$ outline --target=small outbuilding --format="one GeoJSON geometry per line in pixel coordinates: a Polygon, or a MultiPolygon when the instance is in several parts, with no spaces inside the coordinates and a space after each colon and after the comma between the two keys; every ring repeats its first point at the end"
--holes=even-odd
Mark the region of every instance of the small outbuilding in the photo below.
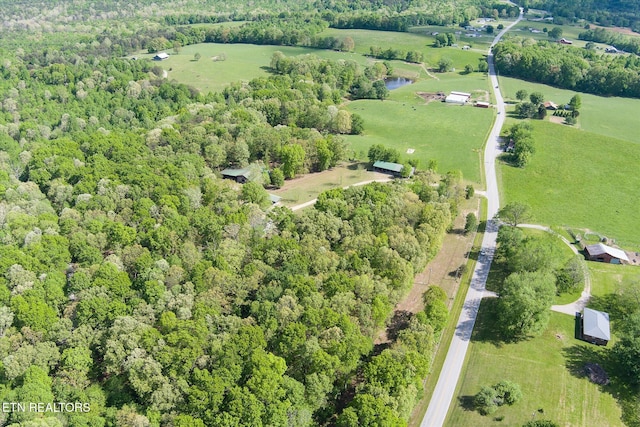
{"type": "Polygon", "coordinates": [[[234,169],[230,168],[222,170],[221,174],[224,179],[230,179],[234,180],[239,183],[245,183],[251,181],[254,177],[254,173],[252,169],[248,167],[240,169],[234,169]]]}
{"type": "Polygon", "coordinates": [[[584,308],[581,324],[581,336],[583,340],[594,344],[606,346],[610,338],[610,322],[608,313],[586,308],[584,308]]]}
{"type": "MultiPolygon", "coordinates": [[[[401,176],[404,165],[397,163],[388,162],[382,161],[376,161],[373,165],[373,170],[377,172],[385,173],[390,174],[394,176],[401,176]]],[[[409,176],[413,175],[415,169],[413,166],[409,176]]]]}
{"type": "Polygon", "coordinates": [[[158,61],[160,61],[165,60],[169,58],[169,56],[168,54],[164,52],[160,52],[153,57],[153,60],[158,61]]]}
{"type": "Polygon", "coordinates": [[[573,43],[573,42],[564,38],[561,38],[558,42],[558,43],[566,45],[572,45],[573,43]]]}
{"type": "Polygon", "coordinates": [[[282,197],[272,194],[268,193],[269,198],[273,206],[277,204],[281,201],[282,197]]]}
{"type": "Polygon", "coordinates": [[[624,262],[629,262],[629,258],[623,250],[611,247],[606,245],[602,243],[586,246],[585,251],[589,260],[592,261],[602,262],[616,264],[620,264],[624,262]]]}
{"type": "Polygon", "coordinates": [[[543,103],[545,109],[550,110],[558,110],[558,105],[551,101],[547,101],[543,103]]]}
{"type": "Polygon", "coordinates": [[[481,108],[488,108],[490,107],[490,103],[489,102],[479,101],[477,102],[476,102],[475,106],[481,108]]]}

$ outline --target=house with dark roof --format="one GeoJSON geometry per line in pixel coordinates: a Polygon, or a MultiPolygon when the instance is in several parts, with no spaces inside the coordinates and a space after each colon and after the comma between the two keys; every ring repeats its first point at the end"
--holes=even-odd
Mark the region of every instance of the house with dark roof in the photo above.
{"type": "MultiPolygon", "coordinates": [[[[381,161],[377,161],[373,163],[373,170],[377,172],[385,173],[390,174],[394,176],[401,176],[404,165],[396,163],[381,161]]],[[[409,175],[412,176],[415,171],[413,167],[409,175]]]]}
{"type": "Polygon", "coordinates": [[[224,179],[230,179],[234,180],[239,183],[245,183],[251,181],[255,178],[255,171],[249,167],[238,169],[228,168],[221,171],[221,174],[224,179]]]}
{"type": "Polygon", "coordinates": [[[584,308],[581,324],[581,335],[583,340],[598,345],[606,345],[611,338],[610,335],[610,322],[608,313],[586,308],[584,308]]]}
{"type": "Polygon", "coordinates": [[[597,244],[586,246],[585,250],[587,257],[590,261],[595,261],[616,264],[620,264],[624,262],[629,262],[629,258],[623,250],[611,247],[601,243],[597,243],[597,244]]]}

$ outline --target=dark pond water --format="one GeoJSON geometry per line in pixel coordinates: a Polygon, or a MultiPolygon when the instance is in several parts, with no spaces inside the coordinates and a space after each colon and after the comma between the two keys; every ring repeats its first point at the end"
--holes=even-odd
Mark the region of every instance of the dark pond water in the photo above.
{"type": "Polygon", "coordinates": [[[385,85],[388,90],[393,90],[409,84],[413,84],[413,80],[401,77],[392,77],[394,78],[389,78],[385,79],[385,85]]]}

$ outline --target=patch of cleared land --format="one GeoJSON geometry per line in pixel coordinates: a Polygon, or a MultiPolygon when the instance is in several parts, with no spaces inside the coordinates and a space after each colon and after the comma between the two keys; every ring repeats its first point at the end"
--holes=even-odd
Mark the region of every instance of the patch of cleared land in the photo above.
{"type": "Polygon", "coordinates": [[[381,144],[398,149],[403,159],[418,158],[420,167],[425,167],[434,158],[438,164],[438,171],[461,170],[465,179],[471,182],[480,183],[481,151],[494,118],[494,110],[447,104],[440,102],[427,102],[417,93],[448,93],[452,90],[472,92],[479,89],[486,90],[488,84],[485,76],[476,73],[468,76],[461,76],[455,73],[439,74],[439,80],[427,79],[392,91],[390,98],[384,101],[374,100],[358,100],[348,104],[349,110],[362,116],[365,122],[365,131],[363,135],[346,136],[347,140],[359,158],[365,159],[370,145],[381,144]],[[415,150],[413,154],[405,154],[408,147],[415,150]]]}
{"type": "Polygon", "coordinates": [[[573,42],[573,46],[580,48],[584,47],[587,42],[578,39],[578,34],[584,31],[583,26],[575,25],[563,25],[559,26],[550,22],[530,21],[523,20],[515,26],[509,33],[511,37],[518,36],[539,40],[553,41],[544,30],[545,27],[549,31],[556,27],[560,27],[562,30],[562,37],[573,42]],[[534,29],[540,32],[531,32],[530,29],[534,29]]]}
{"type": "MultiPolygon", "coordinates": [[[[606,347],[594,346],[575,339],[575,322],[573,317],[557,313],[553,313],[548,327],[542,336],[518,343],[497,342],[493,333],[492,301],[483,301],[472,340],[468,361],[463,372],[458,394],[459,400],[449,414],[447,426],[519,426],[532,419],[534,413],[536,419],[550,419],[563,426],[622,426],[621,418],[622,414],[617,398],[626,399],[625,386],[613,375],[609,386],[599,386],[591,383],[580,371],[587,362],[597,362],[611,374],[617,370],[606,356],[615,342],[616,315],[612,313],[613,329],[612,342],[606,347]],[[479,391],[481,385],[491,385],[503,379],[507,379],[520,384],[524,396],[522,401],[511,407],[503,407],[491,416],[482,416],[470,407],[470,397],[479,391]],[[496,423],[495,417],[505,417],[502,421],[496,423]]],[[[601,310],[610,311],[610,296],[616,293],[621,284],[640,279],[640,268],[592,262],[587,262],[591,277],[592,299],[588,306],[601,310]]],[[[492,274],[489,280],[498,280],[500,275],[492,274]]]]}
{"type": "Polygon", "coordinates": [[[506,165],[500,165],[502,204],[517,201],[531,205],[533,212],[532,222],[541,224],[587,228],[615,239],[620,246],[632,250],[640,251],[640,228],[636,225],[639,206],[637,195],[640,184],[640,145],[548,122],[532,121],[536,152],[527,166],[521,169],[506,165]]]}
{"type": "MultiPolygon", "coordinates": [[[[288,56],[311,54],[336,60],[341,59],[349,59],[364,64],[370,60],[360,54],[298,47],[253,45],[247,44],[231,44],[204,43],[182,47],[177,55],[168,50],[169,59],[156,63],[168,71],[168,78],[193,86],[205,92],[214,91],[220,91],[232,82],[243,81],[249,81],[253,78],[270,75],[268,69],[273,53],[279,50],[288,56]],[[196,62],[193,56],[199,52],[202,58],[196,62]],[[223,56],[227,57],[224,61],[211,59],[223,56]]],[[[137,57],[151,58],[155,55],[145,54],[137,57]]]]}
{"type": "Polygon", "coordinates": [[[291,206],[303,203],[317,198],[320,193],[327,190],[338,187],[346,187],[362,181],[373,180],[388,178],[389,175],[365,170],[367,165],[360,163],[354,163],[352,164],[339,166],[326,171],[302,175],[290,180],[286,180],[284,186],[277,190],[268,190],[269,193],[282,197],[281,203],[285,206],[291,206]]]}
{"type": "MultiPolygon", "coordinates": [[[[451,59],[455,68],[462,71],[467,63],[477,67],[478,61],[486,51],[493,38],[483,33],[483,37],[473,39],[458,35],[456,36],[459,40],[457,47],[432,48],[436,36],[431,36],[431,32],[451,32],[460,31],[459,27],[453,28],[429,27],[414,27],[407,33],[391,32],[368,30],[340,29],[328,29],[322,33],[322,36],[331,36],[340,38],[351,37],[355,43],[355,51],[364,55],[369,54],[371,46],[377,46],[383,49],[393,48],[405,51],[414,50],[423,53],[426,66],[430,68],[437,68],[438,63],[443,56],[451,59]],[[467,50],[461,49],[465,44],[476,48],[467,50]]],[[[394,66],[399,72],[408,68],[412,70],[415,65],[404,63],[400,61],[393,61],[394,66]]]]}

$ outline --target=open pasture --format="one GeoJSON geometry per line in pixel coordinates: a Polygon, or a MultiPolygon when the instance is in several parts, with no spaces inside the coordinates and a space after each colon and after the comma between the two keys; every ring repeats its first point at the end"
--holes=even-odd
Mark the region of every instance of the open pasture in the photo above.
{"type": "Polygon", "coordinates": [[[368,54],[371,46],[378,46],[384,49],[392,48],[406,51],[415,50],[424,53],[424,61],[427,67],[437,67],[438,62],[443,56],[451,58],[455,67],[462,70],[466,64],[471,64],[476,68],[479,59],[486,51],[494,37],[482,37],[473,39],[457,36],[459,40],[457,47],[433,48],[435,37],[430,34],[434,32],[452,32],[460,30],[446,27],[427,26],[429,27],[414,27],[408,32],[404,33],[367,30],[339,29],[329,29],[323,32],[321,36],[331,36],[340,38],[351,37],[355,43],[355,51],[364,55],[368,54]],[[465,50],[461,49],[464,44],[471,45],[475,49],[465,50]]]}
{"type": "Polygon", "coordinates": [[[575,47],[584,47],[586,41],[578,40],[578,34],[585,31],[583,27],[578,25],[556,25],[551,22],[539,21],[533,21],[523,20],[514,26],[509,33],[510,36],[519,36],[527,38],[531,38],[537,40],[542,40],[553,41],[544,30],[546,28],[549,32],[554,28],[558,27],[562,29],[562,37],[573,42],[575,47]],[[531,32],[530,29],[533,29],[540,32],[531,32]]]}
{"type": "Polygon", "coordinates": [[[640,145],[548,122],[532,121],[536,152],[528,165],[522,169],[504,164],[500,165],[502,205],[517,201],[532,206],[533,216],[532,222],[549,225],[568,226],[593,230],[616,240],[621,246],[637,250],[640,246],[640,230],[637,226],[637,216],[640,206],[637,195],[640,187],[640,173],[637,166],[640,162],[640,145]]]}
{"type": "MultiPolygon", "coordinates": [[[[607,354],[615,341],[615,318],[612,340],[607,347],[597,347],[575,339],[575,317],[553,312],[549,324],[542,336],[515,343],[496,342],[493,329],[495,324],[494,315],[495,300],[487,299],[482,302],[467,360],[458,389],[458,399],[450,410],[446,426],[470,425],[482,427],[499,425],[518,426],[532,419],[550,419],[560,425],[589,427],[593,425],[622,426],[620,401],[629,398],[628,393],[613,374],[611,386],[599,386],[592,383],[579,372],[586,362],[600,363],[609,373],[615,373],[617,368],[607,354]],[[483,416],[473,409],[470,399],[484,385],[492,385],[504,379],[520,384],[524,399],[512,406],[504,406],[491,416],[483,416]]],[[[601,310],[609,310],[608,302],[621,284],[640,279],[640,269],[634,267],[587,262],[591,277],[591,287],[592,299],[589,306],[601,310]]],[[[491,274],[489,280],[498,280],[501,275],[491,274]]]]}
{"type": "MultiPolygon", "coordinates": [[[[582,130],[631,142],[640,143],[640,121],[636,119],[640,113],[640,99],[613,97],[605,97],[588,94],[580,93],[582,104],[578,121],[578,127],[582,130]]],[[[501,90],[506,99],[516,100],[515,95],[518,90],[523,89],[529,93],[540,92],[545,95],[545,100],[552,101],[559,105],[567,103],[578,92],[506,77],[500,77],[501,90]]]]}
{"type": "Polygon", "coordinates": [[[440,76],[440,80],[428,79],[392,91],[390,98],[384,101],[374,100],[359,100],[348,104],[349,110],[362,116],[365,122],[365,130],[364,135],[346,136],[357,157],[365,159],[370,145],[379,144],[398,149],[405,160],[415,157],[419,160],[419,167],[425,167],[432,159],[437,161],[438,171],[461,170],[466,181],[481,183],[481,151],[495,115],[494,110],[447,104],[440,102],[427,103],[415,93],[420,92],[434,93],[441,91],[447,93],[452,90],[474,92],[474,96],[485,96],[488,88],[486,77],[479,74],[461,76],[455,73],[448,73],[440,76]],[[410,148],[415,150],[413,154],[405,154],[410,148]]]}
{"type": "MultiPolygon", "coordinates": [[[[288,56],[311,54],[336,60],[341,59],[353,60],[362,64],[366,64],[370,60],[360,54],[298,47],[253,45],[247,44],[230,44],[204,43],[182,47],[177,55],[168,50],[170,57],[158,64],[168,72],[168,78],[197,88],[204,92],[219,91],[233,82],[242,81],[249,81],[254,78],[269,75],[268,69],[273,53],[279,50],[288,56]],[[201,56],[200,61],[195,61],[194,56],[198,52],[201,56]]],[[[138,56],[152,58],[152,54],[138,56]]]]}

